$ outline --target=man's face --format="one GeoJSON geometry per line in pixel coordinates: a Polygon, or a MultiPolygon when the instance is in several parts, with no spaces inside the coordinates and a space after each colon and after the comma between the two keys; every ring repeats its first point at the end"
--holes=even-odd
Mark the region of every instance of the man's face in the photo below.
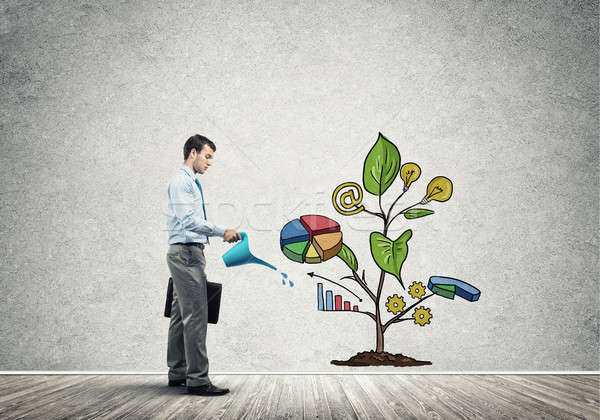
{"type": "Polygon", "coordinates": [[[203,174],[205,173],[209,166],[211,166],[213,157],[215,152],[206,144],[204,144],[201,151],[196,154],[196,158],[193,162],[193,165],[195,172],[203,174]]]}

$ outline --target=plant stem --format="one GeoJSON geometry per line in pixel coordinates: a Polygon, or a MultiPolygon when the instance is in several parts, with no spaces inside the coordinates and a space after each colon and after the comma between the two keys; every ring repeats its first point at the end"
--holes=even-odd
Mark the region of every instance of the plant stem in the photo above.
{"type": "Polygon", "coordinates": [[[359,275],[354,271],[352,271],[354,279],[363,289],[369,296],[374,302],[376,299],[375,295],[372,292],[365,283],[363,283],[359,275]]]}
{"type": "Polygon", "coordinates": [[[432,294],[425,296],[415,303],[392,318],[384,325],[383,324],[383,329],[384,333],[385,331],[391,324],[396,322],[405,314],[411,309],[426,299],[432,296],[434,296],[433,292],[432,294]]]}
{"type": "Polygon", "coordinates": [[[404,194],[407,190],[405,190],[397,197],[390,207],[387,215],[387,219],[389,219],[390,215],[392,211],[392,210],[398,201],[404,194]]]}
{"type": "Polygon", "coordinates": [[[395,321],[393,322],[395,323],[400,323],[398,322],[413,320],[413,318],[401,318],[403,319],[399,319],[395,321]]]}
{"type": "Polygon", "coordinates": [[[392,219],[388,221],[389,217],[389,214],[387,219],[386,217],[386,224],[384,232],[384,236],[388,228],[396,217],[404,213],[408,210],[420,204],[420,202],[418,202],[406,208],[395,215],[392,219]]]}
{"type": "MultiPolygon", "coordinates": [[[[384,334],[389,322],[384,325],[382,324],[380,306],[381,295],[385,279],[385,271],[381,270],[377,293],[375,297],[367,286],[361,280],[357,273],[353,271],[353,275],[355,279],[374,301],[375,305],[375,314],[374,318],[376,325],[376,332],[377,336],[376,347],[376,352],[382,353],[384,350],[384,334]]],[[[381,218],[383,219],[383,235],[387,236],[388,227],[397,215],[395,215],[390,221],[390,216],[393,208],[406,191],[403,191],[395,200],[390,207],[387,214],[383,210],[381,202],[381,195],[380,193],[378,201],[381,213],[375,213],[364,209],[363,211],[381,218]]],[[[417,203],[409,207],[397,214],[401,214],[420,203],[417,203]]],[[[411,318],[403,319],[404,320],[408,320],[411,318]]],[[[394,319],[399,319],[399,317],[394,319]]]]}
{"type": "Polygon", "coordinates": [[[375,315],[373,313],[366,311],[349,311],[352,312],[365,314],[367,315],[375,321],[376,319],[375,315]]]}
{"type": "Polygon", "coordinates": [[[381,213],[377,213],[370,211],[365,208],[363,211],[367,213],[381,218],[385,220],[385,216],[381,213]]]}
{"type": "MultiPolygon", "coordinates": [[[[381,294],[383,286],[385,279],[385,271],[381,270],[377,294],[375,302],[376,310],[376,351],[382,353],[384,350],[384,334],[385,330],[383,326],[381,318],[380,303],[381,294]]],[[[389,219],[389,215],[391,212],[391,207],[386,217],[384,212],[382,208],[381,210],[384,215],[383,222],[384,222],[383,235],[387,237],[387,230],[389,225],[388,221],[389,219]]],[[[379,202],[381,203],[381,194],[379,197],[379,202]]],[[[396,199],[392,206],[398,201],[398,199],[396,199]]]]}
{"type": "Polygon", "coordinates": [[[384,331],[381,319],[380,303],[380,299],[384,281],[385,277],[385,271],[381,270],[380,278],[378,288],[375,304],[376,306],[376,331],[377,335],[376,350],[377,352],[382,353],[384,350],[384,331]]]}

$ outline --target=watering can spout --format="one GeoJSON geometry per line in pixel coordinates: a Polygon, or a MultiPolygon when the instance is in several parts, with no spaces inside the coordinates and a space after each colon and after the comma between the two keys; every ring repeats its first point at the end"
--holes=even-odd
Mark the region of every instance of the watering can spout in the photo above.
{"type": "Polygon", "coordinates": [[[249,249],[249,243],[247,234],[244,232],[240,232],[242,240],[225,253],[222,257],[226,267],[230,267],[253,263],[254,264],[258,264],[266,266],[276,271],[276,267],[254,256],[249,249]]]}
{"type": "Polygon", "coordinates": [[[248,262],[251,263],[263,265],[270,268],[274,270],[277,270],[277,268],[263,260],[252,255],[252,260],[248,262]]]}

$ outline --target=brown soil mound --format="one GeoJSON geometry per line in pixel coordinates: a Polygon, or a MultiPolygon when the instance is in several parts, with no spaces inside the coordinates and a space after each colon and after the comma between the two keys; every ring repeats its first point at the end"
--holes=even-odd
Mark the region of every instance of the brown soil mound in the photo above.
{"type": "Polygon", "coordinates": [[[360,352],[345,361],[337,360],[332,360],[330,364],[342,366],[380,366],[387,365],[399,367],[408,366],[432,365],[431,361],[420,361],[410,357],[405,356],[401,354],[393,354],[385,352],[380,353],[373,351],[369,351],[367,352],[360,352]]]}

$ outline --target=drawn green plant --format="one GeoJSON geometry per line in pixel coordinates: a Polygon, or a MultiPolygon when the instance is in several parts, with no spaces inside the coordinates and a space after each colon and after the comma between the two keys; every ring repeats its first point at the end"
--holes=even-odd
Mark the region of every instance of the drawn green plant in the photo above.
{"type": "MultiPolygon", "coordinates": [[[[454,286],[441,285],[432,287],[432,293],[427,294],[425,285],[414,280],[408,290],[409,298],[418,300],[407,307],[404,298],[396,294],[387,297],[385,307],[394,316],[384,322],[380,306],[386,274],[393,275],[402,289],[406,290],[401,271],[404,263],[409,255],[410,241],[414,233],[409,227],[395,239],[388,237],[388,232],[393,222],[401,215],[407,222],[435,214],[433,210],[415,207],[420,205],[424,206],[433,201],[444,202],[451,198],[453,190],[452,182],[446,177],[436,176],[429,182],[422,200],[394,213],[396,206],[404,195],[421,176],[421,167],[412,161],[401,166],[401,157],[398,148],[380,132],[378,139],[365,157],[363,171],[363,184],[366,191],[377,198],[378,211],[368,210],[362,202],[362,192],[358,184],[351,182],[340,185],[335,189],[332,199],[335,209],[342,215],[354,215],[363,211],[381,220],[383,230],[371,232],[369,241],[372,258],[380,270],[377,290],[373,291],[366,283],[364,269],[361,277],[358,273],[358,261],[352,250],[345,244],[338,255],[346,264],[353,274],[345,277],[354,280],[365,292],[375,304],[375,312],[359,311],[374,319],[376,326],[376,353],[385,353],[384,336],[389,327],[398,323],[412,320],[415,325],[424,326],[430,323],[432,316],[430,308],[418,305],[435,294],[449,298],[454,298],[454,286]],[[399,174],[404,183],[403,190],[393,201],[385,212],[382,203],[382,197],[391,187],[399,174]],[[352,189],[343,192],[348,186],[352,189]],[[414,312],[408,315],[413,308],[414,312]]],[[[419,364],[430,364],[430,362],[419,362],[419,364]]],[[[478,295],[470,300],[477,300],[478,295]]]]}

